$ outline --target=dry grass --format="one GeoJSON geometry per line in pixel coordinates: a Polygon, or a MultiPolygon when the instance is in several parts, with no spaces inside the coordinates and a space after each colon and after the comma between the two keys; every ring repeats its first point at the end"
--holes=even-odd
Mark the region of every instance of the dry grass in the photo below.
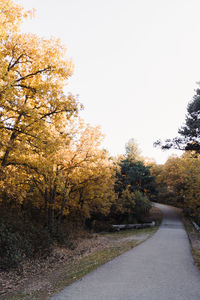
{"type": "Polygon", "coordinates": [[[192,253],[195,264],[198,268],[200,271],[200,233],[196,230],[192,224],[187,218],[183,217],[182,218],[183,222],[189,238],[192,250],[192,253]]]}

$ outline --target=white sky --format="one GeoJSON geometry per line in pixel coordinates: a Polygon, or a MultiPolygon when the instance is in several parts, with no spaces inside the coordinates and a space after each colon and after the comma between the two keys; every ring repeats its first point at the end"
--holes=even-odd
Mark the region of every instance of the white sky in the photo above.
{"type": "Polygon", "coordinates": [[[94,125],[100,125],[105,136],[104,145],[112,155],[122,154],[126,143],[131,138],[136,139],[145,156],[152,157],[159,163],[163,163],[173,151],[164,152],[159,149],[153,147],[153,142],[158,139],[172,138],[177,135],[177,131],[184,121],[187,105],[193,96],[196,82],[200,80],[200,40],[199,36],[200,28],[200,0],[194,0],[59,0],[17,0],[26,8],[36,8],[36,14],[34,19],[25,23],[23,30],[30,31],[45,37],[54,36],[59,37],[68,49],[67,58],[72,57],[75,67],[75,71],[69,82],[66,90],[79,95],[80,102],[84,104],[85,109],[82,115],[86,121],[94,125]]]}

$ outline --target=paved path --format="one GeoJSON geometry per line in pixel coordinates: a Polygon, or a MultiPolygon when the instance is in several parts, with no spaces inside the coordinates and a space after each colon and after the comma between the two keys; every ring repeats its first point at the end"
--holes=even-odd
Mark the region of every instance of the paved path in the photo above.
{"type": "Polygon", "coordinates": [[[51,300],[63,300],[67,299],[74,300],[161,300],[200,300],[200,273],[194,265],[187,235],[182,224],[177,215],[177,209],[167,206],[157,204],[155,205],[163,211],[164,217],[161,226],[154,236],[138,246],[100,267],[65,289],[59,294],[51,298],[51,300]]]}

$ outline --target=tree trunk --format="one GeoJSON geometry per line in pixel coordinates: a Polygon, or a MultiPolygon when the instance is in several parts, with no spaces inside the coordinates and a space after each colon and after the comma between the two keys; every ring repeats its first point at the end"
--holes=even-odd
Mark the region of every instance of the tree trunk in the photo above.
{"type": "Polygon", "coordinates": [[[3,167],[5,167],[7,162],[8,157],[11,149],[13,145],[13,143],[17,136],[16,133],[16,127],[19,123],[21,119],[21,118],[23,115],[23,113],[20,113],[18,117],[13,129],[13,131],[10,137],[9,144],[9,145],[6,150],[3,157],[1,165],[3,167]]]}
{"type": "Polygon", "coordinates": [[[69,188],[71,187],[67,188],[67,182],[65,185],[65,189],[68,191],[64,192],[63,197],[62,203],[61,206],[60,213],[58,219],[58,230],[60,233],[61,229],[62,221],[64,209],[66,205],[68,197],[70,193],[71,188],[69,188]]]}

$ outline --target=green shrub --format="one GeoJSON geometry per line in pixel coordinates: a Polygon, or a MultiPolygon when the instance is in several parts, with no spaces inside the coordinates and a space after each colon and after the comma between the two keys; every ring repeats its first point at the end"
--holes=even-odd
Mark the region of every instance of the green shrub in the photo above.
{"type": "Polygon", "coordinates": [[[0,225],[0,268],[4,270],[9,269],[13,267],[17,267],[22,263],[24,256],[24,251],[23,246],[24,242],[22,237],[21,237],[19,233],[15,232],[13,232],[11,227],[4,223],[0,225]]]}
{"type": "Polygon", "coordinates": [[[27,258],[31,259],[40,257],[45,258],[51,253],[52,249],[53,240],[47,231],[39,225],[32,224],[31,222],[24,222],[16,217],[15,219],[1,220],[0,227],[0,268],[4,270],[12,268],[19,267],[27,258]]]}
{"type": "Polygon", "coordinates": [[[143,195],[143,193],[137,191],[133,194],[135,194],[134,201],[135,199],[135,205],[133,215],[138,221],[141,221],[147,214],[148,216],[149,211],[151,207],[151,203],[147,196],[143,195]]]}
{"type": "Polygon", "coordinates": [[[26,247],[26,256],[31,258],[32,257],[41,257],[46,258],[51,253],[52,249],[53,240],[48,231],[40,226],[35,226],[37,225],[30,224],[24,233],[24,237],[27,241],[30,247],[26,247]]]}
{"type": "MultiPolygon", "coordinates": [[[[92,231],[93,230],[95,232],[112,232],[113,230],[111,220],[108,220],[108,221],[104,219],[100,220],[95,220],[93,223],[92,231]]],[[[113,223],[114,225],[114,222],[113,223]]]]}

